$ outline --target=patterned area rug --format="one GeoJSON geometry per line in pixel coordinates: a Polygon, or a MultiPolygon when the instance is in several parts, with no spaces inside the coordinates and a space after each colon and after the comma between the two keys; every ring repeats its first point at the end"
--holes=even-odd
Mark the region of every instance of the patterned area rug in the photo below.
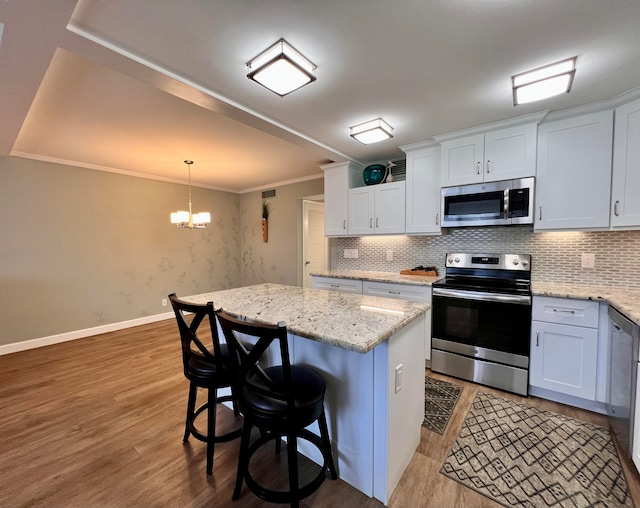
{"type": "Polygon", "coordinates": [[[429,377],[425,377],[425,417],[422,425],[426,428],[442,435],[459,397],[462,387],[454,384],[429,377]]]}
{"type": "Polygon", "coordinates": [[[459,434],[440,472],[456,481],[505,506],[512,507],[633,507],[626,481],[608,429],[549,412],[540,410],[483,392],[478,392],[459,434]]]}

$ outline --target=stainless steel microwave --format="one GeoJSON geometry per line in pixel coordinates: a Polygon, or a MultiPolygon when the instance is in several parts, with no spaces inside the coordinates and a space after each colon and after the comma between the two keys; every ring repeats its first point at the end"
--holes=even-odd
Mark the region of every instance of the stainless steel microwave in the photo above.
{"type": "Polygon", "coordinates": [[[524,224],[533,224],[534,196],[534,177],[520,179],[509,180],[452,187],[442,189],[441,212],[442,219],[441,226],[448,227],[524,224]]]}

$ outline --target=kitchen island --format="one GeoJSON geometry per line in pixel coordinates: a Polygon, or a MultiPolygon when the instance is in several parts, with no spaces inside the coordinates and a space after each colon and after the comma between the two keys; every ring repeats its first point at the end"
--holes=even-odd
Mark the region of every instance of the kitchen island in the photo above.
{"type": "MultiPolygon", "coordinates": [[[[190,296],[180,298],[195,303],[213,302],[215,306],[239,318],[267,324],[286,323],[289,334],[291,362],[308,366],[320,372],[327,384],[325,403],[330,436],[333,444],[339,477],[364,493],[386,504],[419,443],[424,411],[424,338],[428,305],[384,298],[326,291],[274,284],[257,285],[190,296]]],[[[319,454],[315,448],[300,440],[299,451],[319,463],[319,454]]]]}

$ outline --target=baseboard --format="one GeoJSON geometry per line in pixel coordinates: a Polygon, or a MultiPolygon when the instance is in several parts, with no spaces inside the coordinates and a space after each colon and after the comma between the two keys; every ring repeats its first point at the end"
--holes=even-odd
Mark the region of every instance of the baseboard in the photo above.
{"type": "Polygon", "coordinates": [[[97,335],[151,323],[168,319],[175,316],[172,312],[164,313],[120,322],[53,335],[4,345],[0,345],[0,356],[13,353],[41,347],[97,335]]]}

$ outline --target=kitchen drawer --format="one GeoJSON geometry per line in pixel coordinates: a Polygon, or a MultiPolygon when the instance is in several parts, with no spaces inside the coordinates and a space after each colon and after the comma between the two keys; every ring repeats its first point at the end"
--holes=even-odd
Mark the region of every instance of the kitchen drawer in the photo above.
{"type": "Polygon", "coordinates": [[[593,328],[598,328],[599,309],[599,305],[598,301],[565,298],[533,296],[532,319],[536,321],[593,328]]]}
{"type": "Polygon", "coordinates": [[[367,295],[384,297],[404,300],[431,303],[431,286],[414,285],[365,281],[363,283],[363,294],[367,295]]]}
{"type": "Polygon", "coordinates": [[[361,280],[326,277],[312,276],[312,288],[319,289],[336,291],[349,293],[362,294],[363,284],[361,280]]]}

